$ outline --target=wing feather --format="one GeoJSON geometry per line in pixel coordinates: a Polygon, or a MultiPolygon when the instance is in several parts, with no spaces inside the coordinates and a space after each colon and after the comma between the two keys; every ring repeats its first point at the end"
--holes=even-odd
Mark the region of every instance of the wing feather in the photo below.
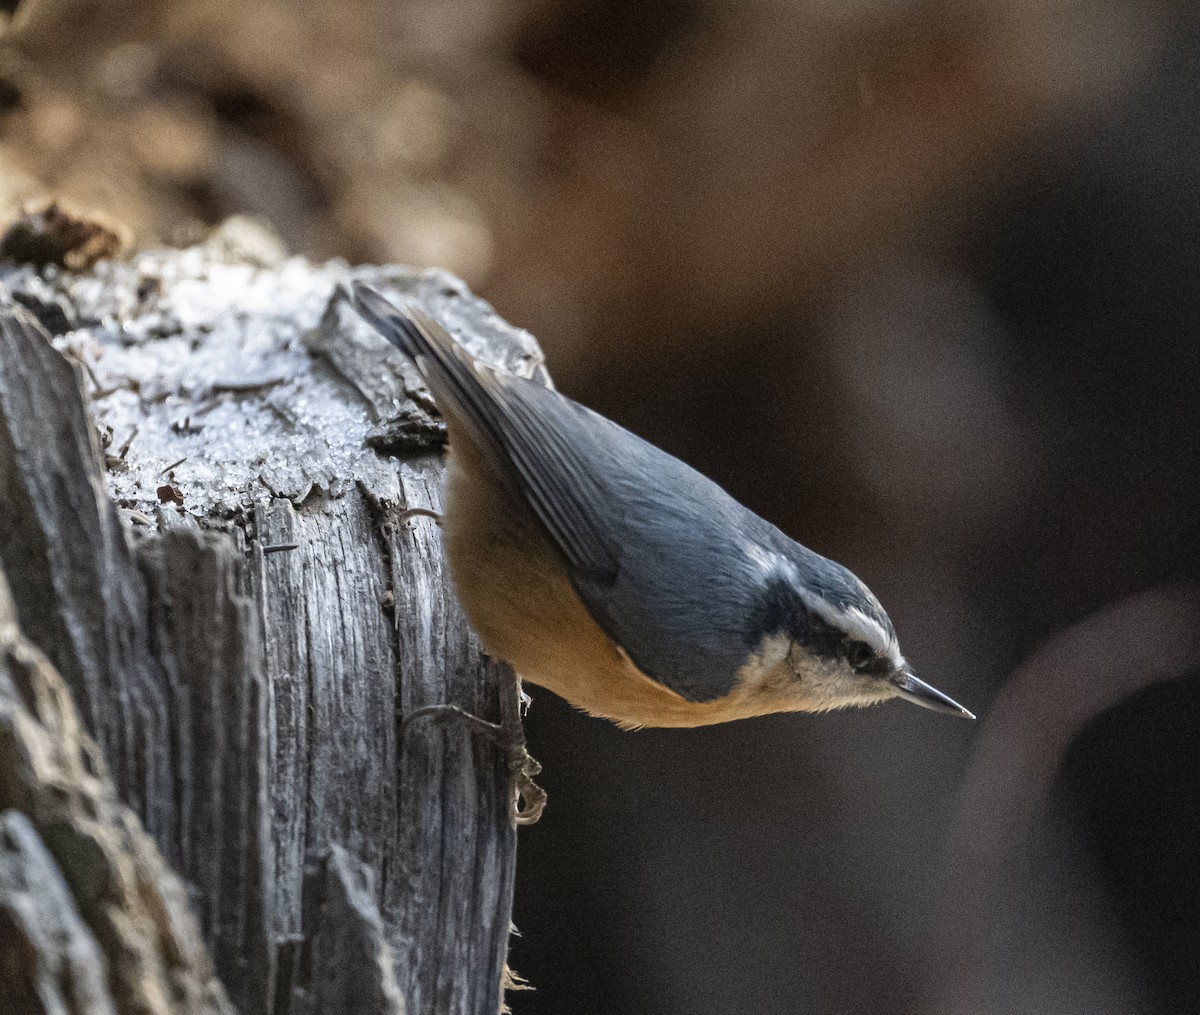
{"type": "Polygon", "coordinates": [[[643,673],[691,701],[708,701],[727,695],[736,684],[739,669],[759,647],[765,610],[769,613],[781,583],[765,572],[762,561],[820,559],[735,502],[719,487],[682,462],[591,411],[542,385],[486,367],[468,354],[441,325],[415,308],[394,306],[367,285],[354,284],[354,305],[385,337],[417,363],[444,412],[453,414],[514,493],[524,498],[563,555],[567,576],[594,620],[643,673]]]}

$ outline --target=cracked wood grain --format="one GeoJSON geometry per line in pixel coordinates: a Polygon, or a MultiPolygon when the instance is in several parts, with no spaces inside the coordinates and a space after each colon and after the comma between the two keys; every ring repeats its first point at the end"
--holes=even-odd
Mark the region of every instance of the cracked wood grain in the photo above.
{"type": "Polygon", "coordinates": [[[132,811],[121,802],[95,742],[84,729],[65,681],[43,653],[22,634],[4,575],[0,569],[0,971],[0,1010],[7,1013],[44,1012],[133,1015],[232,1015],[233,1009],[216,977],[183,888],[132,811]]]}
{"type": "MultiPolygon", "coordinates": [[[[145,252],[126,264],[102,263],[89,275],[0,268],[0,282],[15,298],[0,307],[0,566],[12,581],[12,624],[60,673],[103,757],[114,789],[186,884],[191,904],[168,922],[197,920],[194,964],[211,959],[230,1000],[241,1013],[493,1013],[499,1008],[513,892],[516,838],[508,819],[508,773],[497,747],[451,725],[401,724],[406,712],[447,701],[494,720],[515,690],[512,674],[483,656],[453,596],[434,522],[402,512],[439,506],[443,431],[410,371],[341,305],[335,292],[350,270],[291,259],[263,265],[223,242],[189,250],[145,252]],[[91,322],[52,339],[38,322],[38,307],[67,308],[70,322],[91,322]],[[162,280],[157,296],[136,298],[147,276],[162,280]],[[156,495],[170,468],[171,503],[156,495]]],[[[423,302],[479,352],[499,363],[545,380],[536,346],[445,274],[359,268],[356,276],[423,302]]],[[[73,901],[106,963],[109,994],[125,959],[112,937],[93,928],[58,846],[18,797],[3,820],[32,819],[46,849],[24,842],[10,867],[0,847],[0,905],[23,897],[1,874],[10,869],[51,884],[56,863],[69,890],[52,898],[41,937],[24,923],[20,941],[70,942],[85,966],[94,960],[70,913],[73,901]]],[[[65,968],[58,945],[25,945],[33,968],[65,968]]],[[[166,1011],[201,1011],[185,995],[167,993],[166,1011]]],[[[180,949],[161,937],[159,962],[178,962],[180,949]]],[[[0,751],[0,787],[11,777],[12,759],[0,751]]],[[[118,990],[115,1011],[141,1011],[118,990]]],[[[150,884],[174,877],[160,860],[150,884]]]]}

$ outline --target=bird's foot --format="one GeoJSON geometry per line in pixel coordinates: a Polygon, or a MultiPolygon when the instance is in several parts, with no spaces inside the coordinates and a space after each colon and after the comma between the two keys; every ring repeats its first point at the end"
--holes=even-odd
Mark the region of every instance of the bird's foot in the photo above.
{"type": "Polygon", "coordinates": [[[459,722],[472,734],[484,737],[503,750],[510,775],[509,817],[514,826],[534,824],[539,820],[547,802],[547,793],[532,780],[541,772],[541,765],[528,752],[524,733],[518,720],[515,725],[490,722],[452,703],[420,707],[403,718],[401,725],[402,733],[414,720],[425,719],[440,724],[459,722]]]}

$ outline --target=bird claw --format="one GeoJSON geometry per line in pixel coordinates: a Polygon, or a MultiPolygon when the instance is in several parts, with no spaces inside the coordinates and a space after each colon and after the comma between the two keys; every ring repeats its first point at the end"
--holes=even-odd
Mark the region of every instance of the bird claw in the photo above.
{"type": "Polygon", "coordinates": [[[435,723],[461,722],[470,733],[484,737],[504,751],[510,778],[509,818],[514,826],[532,825],[540,819],[548,798],[546,792],[532,780],[542,771],[542,766],[528,752],[523,731],[518,723],[515,729],[503,723],[495,723],[477,716],[454,704],[441,704],[421,707],[406,715],[401,722],[402,735],[413,721],[426,718],[435,723]]]}

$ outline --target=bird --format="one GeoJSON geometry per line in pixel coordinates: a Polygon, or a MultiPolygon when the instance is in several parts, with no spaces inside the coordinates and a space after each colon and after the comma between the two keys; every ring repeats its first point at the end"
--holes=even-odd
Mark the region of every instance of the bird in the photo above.
{"type": "Polygon", "coordinates": [[[824,712],[899,698],[942,713],[974,719],[965,707],[916,676],[901,652],[892,623],[876,596],[849,569],[790,538],[687,464],[548,386],[484,363],[470,354],[441,324],[414,304],[395,304],[362,280],[354,280],[349,295],[357,314],[416,364],[446,425],[449,446],[443,503],[443,544],[457,598],[487,652],[511,665],[521,680],[547,689],[587,713],[613,721],[623,728],[698,727],[779,712],[824,712]]]}

